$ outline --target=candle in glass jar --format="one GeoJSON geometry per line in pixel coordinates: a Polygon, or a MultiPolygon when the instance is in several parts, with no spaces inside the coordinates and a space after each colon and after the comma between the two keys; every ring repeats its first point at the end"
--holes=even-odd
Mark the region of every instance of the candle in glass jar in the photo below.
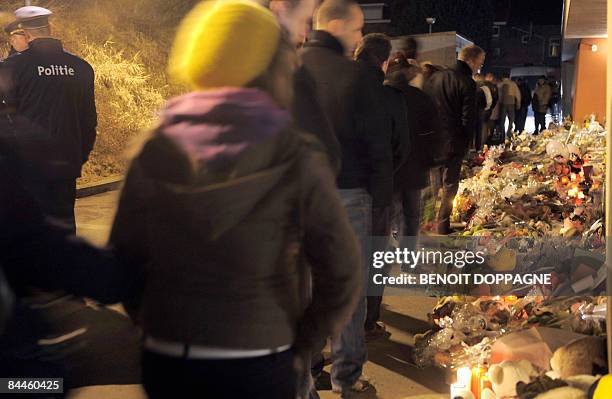
{"type": "Polygon", "coordinates": [[[469,387],[468,387],[457,382],[458,383],[451,384],[450,389],[450,399],[454,399],[458,397],[464,397],[467,392],[470,392],[469,387]]]}
{"type": "Polygon", "coordinates": [[[468,389],[470,389],[471,385],[472,377],[472,370],[468,367],[462,367],[457,370],[457,384],[462,385],[468,389]]]}

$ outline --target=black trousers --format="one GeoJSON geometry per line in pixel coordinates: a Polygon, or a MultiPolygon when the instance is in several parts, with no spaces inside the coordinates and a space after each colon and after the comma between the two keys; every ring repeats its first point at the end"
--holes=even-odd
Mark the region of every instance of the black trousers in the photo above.
{"type": "Polygon", "coordinates": [[[536,112],[534,113],[535,117],[535,132],[538,133],[546,129],[546,123],[545,121],[546,113],[536,112]]]}
{"type": "Polygon", "coordinates": [[[179,398],[183,399],[192,398],[213,399],[224,398],[275,399],[295,399],[297,388],[297,375],[293,363],[294,359],[293,350],[261,357],[240,359],[200,360],[175,358],[144,351],[143,356],[143,381],[144,387],[150,399],[166,398],[171,399],[179,398]]]}
{"type": "Polygon", "coordinates": [[[520,108],[516,113],[516,130],[520,133],[518,134],[522,133],[525,128],[526,120],[528,113],[528,109],[526,108],[520,108]]]}
{"type": "Polygon", "coordinates": [[[23,185],[26,190],[39,204],[44,215],[56,222],[61,224],[76,234],[76,226],[74,209],[76,196],[76,182],[73,178],[64,180],[44,181],[38,181],[24,180],[23,185]]]}
{"type": "Polygon", "coordinates": [[[450,218],[453,208],[453,200],[457,193],[459,185],[461,168],[464,155],[453,155],[445,164],[442,168],[442,181],[443,189],[440,208],[438,214],[438,233],[443,234],[450,234],[450,218]]]}

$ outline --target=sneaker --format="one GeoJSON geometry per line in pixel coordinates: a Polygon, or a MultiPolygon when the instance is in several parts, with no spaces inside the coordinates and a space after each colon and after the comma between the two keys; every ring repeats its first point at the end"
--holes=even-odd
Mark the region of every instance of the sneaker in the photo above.
{"type": "Polygon", "coordinates": [[[350,397],[354,394],[360,394],[368,391],[373,389],[373,385],[366,379],[362,375],[352,386],[345,388],[341,388],[335,387],[331,390],[336,394],[340,394],[342,398],[350,397]]]}

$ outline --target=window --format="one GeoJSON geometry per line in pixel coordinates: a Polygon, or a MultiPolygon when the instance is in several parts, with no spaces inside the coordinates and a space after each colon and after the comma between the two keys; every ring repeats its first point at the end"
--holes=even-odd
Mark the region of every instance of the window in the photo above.
{"type": "Polygon", "coordinates": [[[530,39],[530,35],[526,34],[521,36],[521,43],[525,45],[529,43],[530,39]]]}
{"type": "Polygon", "coordinates": [[[560,38],[551,38],[549,41],[549,56],[555,58],[559,57],[560,55],[560,50],[561,42],[560,38]]]}
{"type": "Polygon", "coordinates": [[[492,37],[495,38],[499,38],[501,33],[501,27],[498,25],[494,25],[492,29],[492,37]]]}

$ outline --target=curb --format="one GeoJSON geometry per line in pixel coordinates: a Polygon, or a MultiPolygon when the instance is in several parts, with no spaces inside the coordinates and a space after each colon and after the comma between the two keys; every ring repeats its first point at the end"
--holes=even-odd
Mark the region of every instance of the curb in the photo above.
{"type": "Polygon", "coordinates": [[[77,189],[76,198],[82,198],[104,193],[110,191],[116,190],[120,188],[123,180],[123,176],[110,176],[112,177],[105,178],[93,183],[86,184],[78,187],[77,189]]]}

